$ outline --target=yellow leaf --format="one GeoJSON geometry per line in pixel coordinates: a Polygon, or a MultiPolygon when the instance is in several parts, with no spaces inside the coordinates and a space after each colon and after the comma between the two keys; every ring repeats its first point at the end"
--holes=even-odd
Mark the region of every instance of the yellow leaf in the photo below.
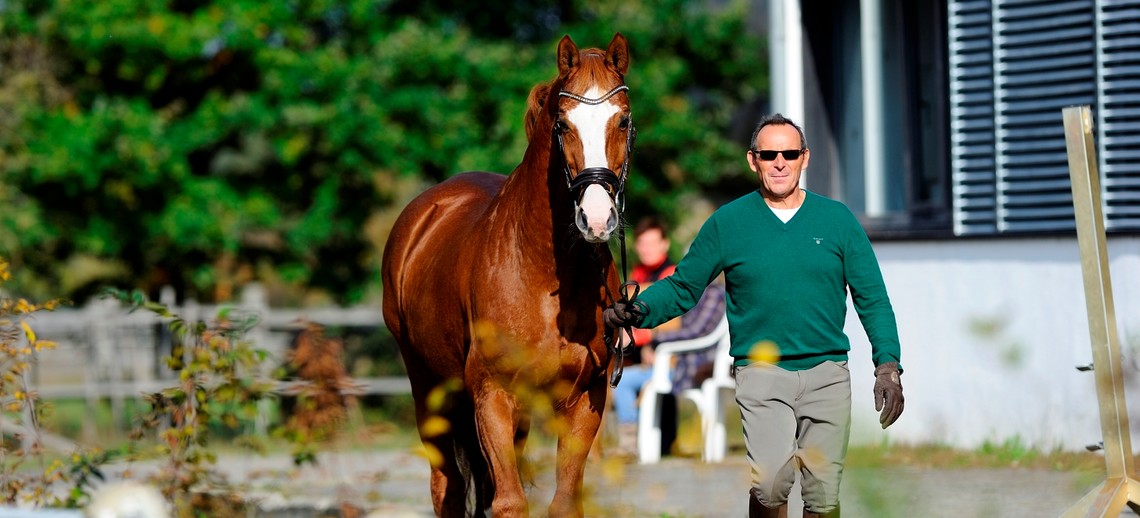
{"type": "Polygon", "coordinates": [[[442,409],[448,397],[448,393],[445,387],[441,386],[437,386],[432,388],[427,398],[426,405],[427,409],[434,412],[442,409]]]}
{"type": "Polygon", "coordinates": [[[443,464],[443,456],[439,449],[432,445],[428,444],[424,444],[420,453],[427,459],[432,467],[441,467],[443,464]]]}
{"type": "Polygon", "coordinates": [[[443,434],[450,430],[450,422],[445,418],[437,416],[432,416],[425,420],[421,427],[421,435],[424,437],[435,437],[443,434]]]}
{"type": "Polygon", "coordinates": [[[624,481],[626,473],[625,463],[620,458],[612,456],[607,456],[602,463],[602,474],[607,481],[619,484],[624,481]]]}
{"type": "Polygon", "coordinates": [[[36,334],[30,326],[26,321],[21,321],[21,325],[27,338],[29,343],[34,344],[36,341],[36,334]]]}
{"type": "Polygon", "coordinates": [[[755,362],[775,363],[779,360],[780,354],[778,346],[774,343],[770,341],[762,341],[753,346],[749,354],[749,359],[755,362]]]}

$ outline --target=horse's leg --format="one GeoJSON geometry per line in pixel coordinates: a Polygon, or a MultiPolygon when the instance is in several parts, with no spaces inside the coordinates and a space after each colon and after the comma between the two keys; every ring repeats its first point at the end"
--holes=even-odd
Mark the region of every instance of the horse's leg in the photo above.
{"type": "Polygon", "coordinates": [[[438,466],[433,463],[431,468],[430,485],[433,508],[437,516],[444,517],[465,517],[467,501],[467,484],[455,453],[455,439],[453,434],[447,433],[428,439],[422,439],[425,444],[439,449],[442,454],[442,464],[438,466]]]}
{"type": "MultiPolygon", "coordinates": [[[[442,415],[438,410],[426,407],[430,392],[437,387],[442,386],[442,381],[413,356],[405,355],[405,363],[409,378],[412,382],[412,390],[419,433],[430,462],[430,492],[435,515],[442,517],[465,517],[467,484],[456,454],[456,432],[455,425],[472,419],[469,402],[461,403],[452,399],[452,403],[458,403],[460,408],[453,408],[442,415]],[[452,429],[440,433],[424,423],[433,416],[443,417],[451,423],[452,429]],[[462,410],[466,404],[466,418],[462,410]]],[[[464,397],[460,394],[452,394],[451,398],[464,397]]]]}
{"type": "MultiPolygon", "coordinates": [[[[475,428],[464,438],[468,439],[465,443],[477,458],[473,457],[471,463],[476,484],[475,488],[477,501],[475,509],[480,511],[489,509],[494,499],[495,486],[486,462],[485,458],[481,456],[481,448],[475,428]]],[[[533,480],[532,468],[523,454],[530,428],[530,414],[520,407],[520,417],[516,431],[514,444],[520,472],[519,478],[521,483],[528,484],[533,480]]]]}
{"type": "Polygon", "coordinates": [[[520,416],[519,402],[516,396],[497,384],[486,384],[476,396],[476,422],[479,439],[487,462],[494,491],[493,501],[491,507],[493,517],[500,518],[528,515],[527,502],[519,474],[515,446],[516,432],[520,416]]]}
{"type": "Polygon", "coordinates": [[[520,414],[517,423],[514,443],[516,455],[519,459],[520,479],[525,485],[531,485],[534,479],[533,472],[533,467],[525,454],[527,441],[528,440],[532,419],[531,413],[526,406],[519,409],[520,414]]]}
{"type": "Polygon", "coordinates": [[[607,385],[607,401],[605,409],[602,414],[598,432],[595,435],[588,457],[590,459],[601,460],[606,458],[606,448],[612,446],[613,436],[616,429],[616,417],[611,416],[612,389],[607,385]]]}
{"type": "Polygon", "coordinates": [[[593,441],[599,429],[603,410],[606,402],[607,384],[603,381],[594,384],[588,391],[578,396],[576,401],[568,401],[564,409],[556,417],[566,421],[559,435],[557,450],[556,490],[548,512],[549,516],[568,516],[579,517],[583,516],[583,480],[586,461],[593,441]]]}

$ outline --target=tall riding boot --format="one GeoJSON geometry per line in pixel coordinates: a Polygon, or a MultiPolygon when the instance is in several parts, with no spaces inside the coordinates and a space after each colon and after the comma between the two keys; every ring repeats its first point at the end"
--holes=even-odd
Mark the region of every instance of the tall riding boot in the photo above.
{"type": "Polygon", "coordinates": [[[749,503],[749,518],[787,518],[787,502],[775,508],[770,508],[765,506],[757,499],[750,494],[749,503]]]}
{"type": "Polygon", "coordinates": [[[814,513],[804,509],[803,514],[803,518],[840,518],[840,507],[837,505],[833,510],[827,513],[823,514],[814,513]]]}

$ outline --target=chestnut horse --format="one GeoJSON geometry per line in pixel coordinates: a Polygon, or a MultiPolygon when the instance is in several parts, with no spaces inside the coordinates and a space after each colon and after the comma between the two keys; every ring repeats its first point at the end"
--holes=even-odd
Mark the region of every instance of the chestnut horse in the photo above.
{"type": "Polygon", "coordinates": [[[531,90],[525,122],[528,144],[521,164],[508,176],[483,172],[461,173],[433,187],[408,204],[393,227],[383,255],[383,318],[399,344],[411,382],[422,442],[431,462],[431,495],[437,516],[481,515],[489,507],[495,517],[523,516],[529,513],[518,464],[530,425],[533,396],[549,401],[557,430],[556,490],[548,511],[551,516],[579,516],[583,514],[582,491],[584,465],[605,407],[607,366],[612,356],[601,312],[618,288],[618,278],[607,240],[620,233],[621,201],[634,134],[624,77],[630,64],[626,38],[616,33],[607,49],[579,49],[568,36],[560,41],[557,52],[558,77],[531,90]],[[451,387],[448,403],[440,405],[439,387],[451,387]]]}

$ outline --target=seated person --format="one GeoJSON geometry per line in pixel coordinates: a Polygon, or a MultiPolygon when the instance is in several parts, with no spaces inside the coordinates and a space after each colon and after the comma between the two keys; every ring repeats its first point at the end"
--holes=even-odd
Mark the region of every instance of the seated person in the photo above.
{"type": "MultiPolygon", "coordinates": [[[[723,283],[715,281],[706,288],[696,306],[683,316],[680,329],[672,331],[660,331],[654,333],[651,343],[654,347],[660,343],[691,339],[707,335],[714,331],[726,312],[726,301],[723,283]]],[[[702,382],[711,376],[717,347],[713,344],[706,348],[683,352],[676,355],[671,371],[672,393],[679,394],[686,389],[699,388],[702,382]]]]}
{"type": "MultiPolygon", "coordinates": [[[[613,390],[613,405],[618,419],[619,449],[629,454],[636,453],[636,430],[638,418],[638,396],[651,375],[654,358],[654,348],[657,343],[700,337],[714,330],[725,312],[725,301],[723,285],[713,282],[705,292],[696,306],[677,320],[652,329],[634,329],[634,340],[638,346],[640,361],[625,367],[621,380],[613,390]]],[[[634,231],[635,247],[639,262],[630,278],[640,283],[643,289],[653,282],[673,273],[675,267],[668,257],[669,241],[665,225],[651,216],[640,220],[634,231]]],[[[707,351],[696,351],[678,356],[679,368],[674,370],[675,392],[698,383],[697,375],[707,364],[710,368],[715,347],[709,347],[707,351]]]]}
{"type": "MultiPolygon", "coordinates": [[[[664,330],[657,328],[649,331],[650,339],[640,348],[643,363],[626,367],[619,383],[613,390],[614,408],[618,418],[619,434],[619,448],[623,453],[636,454],[636,436],[639,410],[638,399],[640,392],[651,376],[654,358],[654,350],[657,344],[695,338],[707,335],[716,329],[726,311],[726,301],[723,283],[714,281],[706,288],[697,304],[680,318],[680,325],[675,329],[664,330]]],[[[670,372],[674,395],[684,390],[696,387],[711,375],[716,348],[715,343],[705,348],[678,354],[670,372]]]]}

